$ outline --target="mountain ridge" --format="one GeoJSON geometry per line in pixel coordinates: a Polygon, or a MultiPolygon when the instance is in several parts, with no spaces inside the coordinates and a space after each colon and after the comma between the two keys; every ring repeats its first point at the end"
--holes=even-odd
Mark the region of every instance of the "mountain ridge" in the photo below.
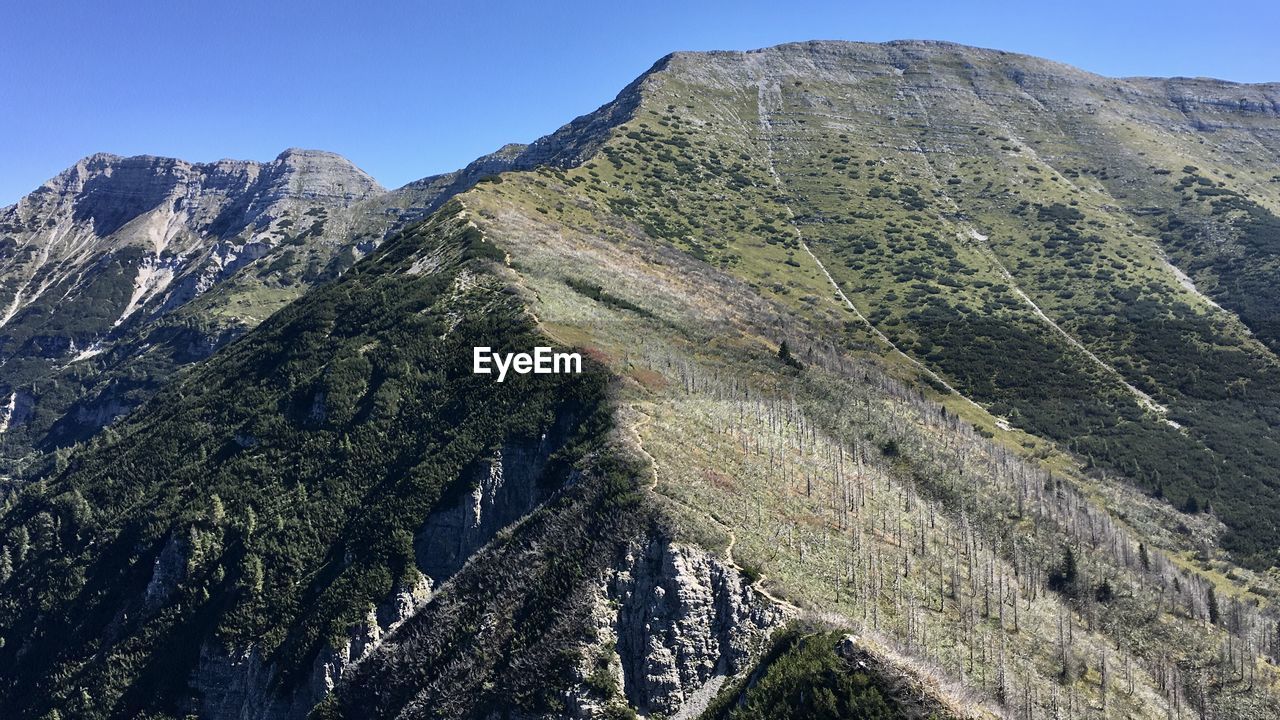
{"type": "MultiPolygon", "coordinates": [[[[600,110],[561,127],[557,140],[505,148],[463,170],[324,213],[321,231],[265,252],[367,252],[252,312],[279,308],[154,379],[135,411],[35,465],[0,514],[0,696],[19,716],[293,718],[569,717],[746,716],[766,706],[800,715],[827,696],[892,717],[1275,717],[1280,638],[1274,570],[1277,367],[1268,298],[1280,251],[1272,115],[1232,103],[1190,104],[1076,71],[1061,75],[987,51],[815,43],[750,53],[669,54],[600,110]],[[470,372],[471,347],[482,344],[516,351],[536,343],[577,348],[588,361],[584,376],[520,376],[500,385],[470,372]]],[[[86,360],[143,376],[146,338],[182,329],[251,288],[271,287],[271,271],[249,264],[128,344],[86,360]]]]}
{"type": "Polygon", "coordinates": [[[316,284],[333,279],[395,232],[430,215],[452,196],[497,173],[530,169],[546,163],[570,167],[595,151],[613,127],[626,120],[639,102],[638,89],[661,61],[604,105],[528,145],[509,144],[453,172],[433,175],[388,191],[344,157],[326,151],[287,149],[270,162],[223,160],[205,164],[154,156],[121,157],[101,152],[81,160],[11,206],[0,210],[0,232],[8,233],[8,258],[0,254],[0,291],[14,292],[8,312],[0,323],[0,350],[23,354],[25,368],[11,373],[0,389],[9,393],[12,408],[1,419],[0,445],[8,446],[10,472],[33,463],[31,451],[50,451],[90,436],[103,425],[143,401],[177,369],[208,354],[316,284]],[[58,283],[67,285],[64,295],[110,293],[94,301],[96,314],[113,305],[116,319],[101,318],[70,334],[40,332],[34,346],[29,338],[36,330],[10,329],[8,342],[3,338],[8,321],[58,283]],[[148,353],[146,381],[119,377],[129,358],[148,353]],[[91,374],[67,368],[115,348],[110,366],[91,374]],[[120,258],[111,268],[84,267],[89,257],[120,258]],[[35,273],[47,274],[34,298],[27,287],[35,273]],[[67,247],[74,257],[49,256],[57,246],[67,247]],[[106,289],[82,289],[96,280],[106,289]],[[24,253],[35,265],[22,267],[24,253]],[[193,179],[208,178],[210,188],[193,179]]]}

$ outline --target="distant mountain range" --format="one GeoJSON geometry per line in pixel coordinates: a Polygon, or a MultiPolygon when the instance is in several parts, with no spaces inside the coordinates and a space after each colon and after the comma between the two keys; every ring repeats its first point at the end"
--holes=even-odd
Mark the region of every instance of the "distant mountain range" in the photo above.
{"type": "Polygon", "coordinates": [[[458,171],[425,178],[390,192],[344,158],[329,152],[289,149],[270,163],[231,161],[203,164],[146,156],[126,158],[105,154],[89,156],[0,213],[4,266],[0,294],[12,295],[0,321],[0,351],[8,409],[0,408],[4,462],[11,474],[30,460],[32,451],[48,451],[90,437],[110,421],[134,408],[184,365],[203,358],[317,284],[335,278],[395,232],[427,216],[444,201],[488,175],[546,165],[572,165],[591,153],[616,113],[626,112],[625,103],[580,119],[533,145],[508,145],[458,171]]]}

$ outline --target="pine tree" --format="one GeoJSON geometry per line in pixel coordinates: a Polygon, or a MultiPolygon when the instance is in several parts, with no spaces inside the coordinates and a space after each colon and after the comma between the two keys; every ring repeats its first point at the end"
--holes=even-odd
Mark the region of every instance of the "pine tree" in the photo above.
{"type": "Polygon", "coordinates": [[[1114,599],[1114,590],[1109,580],[1104,579],[1095,587],[1095,599],[1101,603],[1107,603],[1114,599]]]}
{"type": "Polygon", "coordinates": [[[13,534],[14,539],[15,551],[18,562],[21,562],[25,560],[30,549],[30,542],[29,533],[25,525],[19,525],[13,534]]]}
{"type": "Polygon", "coordinates": [[[226,515],[224,503],[218,494],[213,494],[211,497],[209,518],[213,525],[222,525],[226,515]]]}
{"type": "Polygon", "coordinates": [[[1052,590],[1074,597],[1077,590],[1078,570],[1077,561],[1073,549],[1064,543],[1062,556],[1058,567],[1054,569],[1049,578],[1049,585],[1052,590]]]}
{"type": "Polygon", "coordinates": [[[1195,514],[1199,513],[1200,509],[1199,501],[1194,494],[1189,495],[1184,503],[1183,511],[1188,514],[1195,514]]]}
{"type": "Polygon", "coordinates": [[[791,352],[787,341],[783,340],[780,344],[778,352],[778,358],[786,365],[799,369],[802,367],[800,363],[791,352]]]}

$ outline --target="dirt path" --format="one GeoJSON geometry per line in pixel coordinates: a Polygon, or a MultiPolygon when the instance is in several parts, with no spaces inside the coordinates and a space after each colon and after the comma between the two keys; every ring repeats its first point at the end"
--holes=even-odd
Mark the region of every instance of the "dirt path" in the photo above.
{"type": "MultiPolygon", "coordinates": [[[[876,338],[935,382],[972,406],[985,412],[983,407],[959,391],[931,369],[915,358],[901,350],[898,346],[872,323],[846,295],[838,283],[818,257],[814,254],[795,220],[796,215],[789,203],[784,198],[781,202],[788,216],[791,227],[804,251],[812,260],[845,306],[850,310],[869,328],[876,338]]],[[[772,144],[772,126],[766,106],[766,96],[773,93],[767,91],[765,84],[761,80],[758,91],[758,114],[761,132],[765,145],[768,172],[782,197],[786,198],[786,189],[783,179],[776,169],[772,144]]]]}
{"type": "Polygon", "coordinates": [[[1121,373],[1090,350],[1080,341],[1060,326],[1041,309],[1020,287],[1011,273],[987,242],[988,236],[981,234],[974,228],[965,224],[964,226],[971,239],[978,243],[982,251],[993,263],[1015,294],[1019,296],[1038,318],[1045,323],[1069,344],[1082,353],[1105,372],[1111,375],[1129,391],[1145,409],[1158,414],[1167,413],[1167,408],[1156,401],[1146,393],[1127,381],[1121,373]]]}
{"type": "MultiPolygon", "coordinates": [[[[651,475],[644,489],[676,504],[695,514],[700,515],[719,527],[728,535],[729,540],[724,553],[723,563],[745,577],[749,576],[746,570],[734,560],[733,549],[737,543],[737,533],[729,526],[711,514],[657,490],[658,478],[658,461],[644,446],[642,431],[651,424],[652,416],[640,408],[639,403],[634,403],[629,406],[639,417],[631,426],[636,442],[637,449],[649,460],[651,475]]],[[[755,581],[750,584],[751,589],[772,603],[798,614],[803,612],[799,607],[771,593],[764,585],[769,577],[763,573],[759,573],[755,581]]]]}
{"type": "Polygon", "coordinates": [[[642,430],[651,423],[652,416],[640,408],[639,403],[632,403],[629,407],[639,418],[630,425],[635,440],[636,448],[649,460],[650,478],[644,487],[646,491],[656,493],[656,487],[658,482],[657,461],[646,449],[643,441],[642,430]]]}
{"type": "MultiPolygon", "coordinates": [[[[1021,289],[1007,268],[987,243],[987,237],[966,223],[961,223],[972,239],[979,243],[982,253],[990,259],[1013,290],[1040,320],[1044,322],[1074,348],[1083,353],[1087,358],[1116,379],[1132,394],[1144,409],[1162,415],[1168,410],[1146,393],[1130,383],[1121,373],[1096,355],[1052,319],[1021,289]]],[[[791,226],[805,252],[814,262],[845,305],[886,345],[936,382],[976,408],[983,409],[980,405],[957,390],[932,370],[902,350],[868,320],[847,296],[819,258],[814,254],[794,219],[796,214],[785,199],[782,203],[791,221],[791,226]]],[[[784,182],[776,169],[772,144],[772,126],[766,106],[767,98],[772,94],[761,80],[758,91],[758,113],[761,132],[765,143],[769,173],[782,196],[786,196],[784,182]]],[[[959,214],[959,207],[943,188],[943,196],[959,214]]],[[[1165,421],[1176,427],[1172,421],[1165,421]]]]}

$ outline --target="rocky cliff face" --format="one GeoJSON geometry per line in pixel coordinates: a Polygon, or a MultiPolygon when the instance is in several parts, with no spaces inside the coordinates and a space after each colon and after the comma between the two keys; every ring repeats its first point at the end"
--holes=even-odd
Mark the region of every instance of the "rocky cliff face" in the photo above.
{"type": "Polygon", "coordinates": [[[771,633],[790,619],[790,610],[776,606],[752,588],[745,577],[704,549],[675,541],[656,527],[615,546],[618,528],[599,528],[600,518],[580,530],[603,544],[590,552],[594,562],[613,558],[544,608],[537,591],[521,591],[521,583],[549,572],[554,564],[582,561],[562,544],[579,542],[571,528],[575,511],[559,509],[562,517],[534,516],[505,542],[483,550],[418,613],[348,669],[320,717],[369,717],[514,716],[532,718],[609,718],[633,708],[650,717],[695,718],[706,707],[727,679],[751,669],[771,633]],[[459,656],[456,632],[476,645],[459,656]],[[492,586],[491,595],[469,593],[475,581],[492,586]],[[544,522],[558,527],[555,541],[540,535],[544,522]],[[545,698],[529,703],[528,691],[545,698]],[[541,612],[555,617],[545,627],[541,612]]]}
{"type": "Polygon", "coordinates": [[[148,156],[123,157],[102,153],[85,158],[9,208],[4,213],[8,231],[36,231],[62,222],[66,230],[48,243],[52,252],[89,236],[74,234],[88,226],[97,240],[112,240],[111,248],[134,243],[162,252],[168,241],[181,232],[226,238],[252,226],[263,229],[297,208],[347,205],[383,192],[372,178],[335,153],[290,148],[269,163],[227,160],[210,163],[192,163],[177,159],[148,156]],[[128,233],[112,238],[116,232],[141,218],[143,222],[128,233]],[[169,236],[155,230],[168,227],[169,236]]]}
{"type": "MultiPolygon", "coordinates": [[[[85,276],[94,261],[132,249],[132,287],[124,305],[106,309],[118,312],[109,328],[125,322],[131,314],[165,299],[174,279],[194,274],[202,290],[235,265],[246,246],[277,243],[290,239],[290,227],[383,192],[374,180],[338,155],[321,151],[287,150],[271,162],[226,161],[199,164],[168,158],[142,156],[125,158],[101,153],[84,159],[0,213],[0,226],[5,246],[3,281],[9,304],[3,317],[5,327],[55,289],[63,291],[59,299],[74,301],[92,279],[85,276]]],[[[89,347],[94,337],[77,337],[80,347],[89,347]]]]}
{"type": "Polygon", "coordinates": [[[660,712],[670,717],[694,701],[711,699],[702,691],[711,681],[743,672],[768,635],[785,617],[782,611],[757,594],[741,574],[699,548],[675,545],[660,539],[630,551],[610,583],[609,596],[619,607],[616,620],[617,648],[621,659],[623,692],[631,705],[649,713],[660,712]]]}
{"type": "Polygon", "coordinates": [[[598,642],[585,649],[580,683],[572,691],[569,704],[578,717],[596,717],[621,701],[647,715],[696,718],[727,678],[748,670],[770,633],[786,621],[787,613],[755,592],[745,577],[703,549],[675,543],[658,535],[630,545],[621,559],[600,584],[593,614],[598,642]],[[619,695],[606,699],[584,685],[593,672],[609,672],[619,688],[619,695]]]}
{"type": "Polygon", "coordinates": [[[538,443],[508,443],[475,470],[468,482],[467,491],[453,503],[437,510],[424,522],[414,539],[415,553],[419,569],[435,584],[443,582],[459,570],[469,557],[489,541],[503,528],[519,520],[547,499],[556,488],[542,484],[544,469],[551,453],[563,444],[567,423],[562,423],[550,438],[544,436],[538,443]]]}
{"type": "Polygon", "coordinates": [[[214,640],[207,641],[200,649],[199,663],[190,681],[197,695],[189,710],[201,717],[243,720],[305,720],[314,706],[332,691],[345,672],[379,646],[384,640],[431,599],[431,583],[424,575],[415,583],[398,589],[380,605],[371,609],[363,622],[351,628],[342,642],[327,647],[314,657],[310,672],[301,682],[290,687],[282,683],[279,668],[256,648],[229,649],[214,640]]]}

